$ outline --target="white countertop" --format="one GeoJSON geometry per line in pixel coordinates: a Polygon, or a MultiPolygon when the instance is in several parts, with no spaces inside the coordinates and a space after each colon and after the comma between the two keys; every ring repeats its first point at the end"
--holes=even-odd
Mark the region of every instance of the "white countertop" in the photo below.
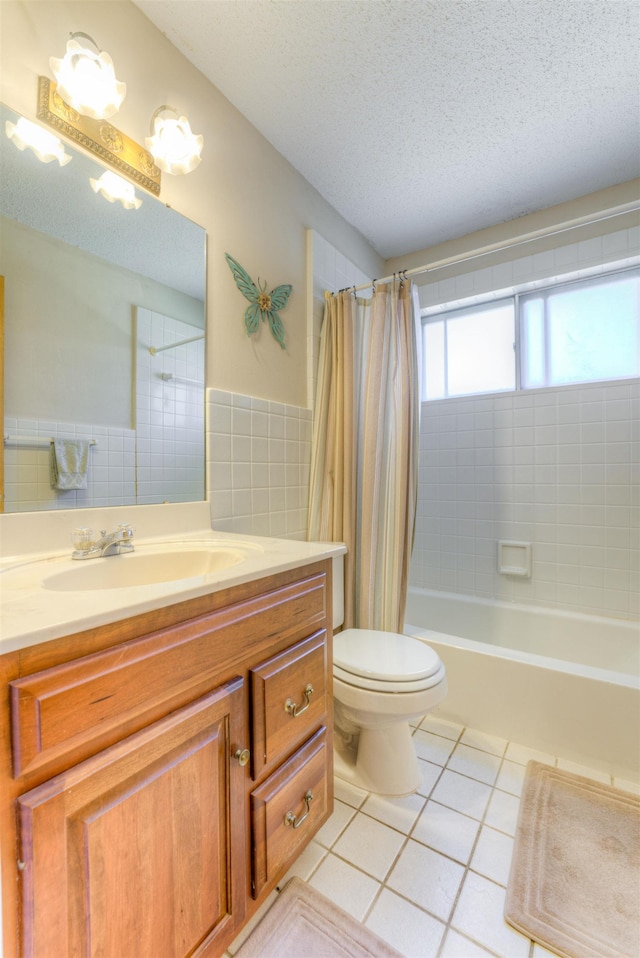
{"type": "MultiPolygon", "coordinates": [[[[6,526],[0,524],[3,542],[15,551],[0,556],[0,652],[4,653],[105,624],[297,567],[322,559],[343,555],[347,551],[341,543],[318,543],[243,535],[213,531],[202,521],[205,515],[201,510],[178,510],[178,521],[163,507],[148,521],[148,513],[142,514],[142,536],[134,535],[136,550],[131,556],[183,549],[232,548],[243,552],[242,560],[226,568],[189,578],[119,588],[61,591],[44,586],[42,582],[54,573],[72,571],[98,563],[125,563],[131,558],[127,555],[77,561],[71,559],[71,545],[63,541],[59,549],[51,549],[51,526],[48,515],[34,518],[31,513],[27,525],[22,524],[22,537],[27,549],[36,541],[45,548],[15,552],[16,539],[20,539],[20,522],[13,516],[0,517],[11,521],[6,526]],[[38,518],[42,524],[38,533],[38,518]]],[[[127,508],[110,510],[108,529],[131,518],[138,529],[140,525],[140,510],[156,507],[139,507],[135,517],[127,508]]],[[[71,527],[89,525],[93,518],[84,511],[70,516],[71,527]]],[[[52,522],[56,534],[64,524],[58,515],[52,522]]]]}

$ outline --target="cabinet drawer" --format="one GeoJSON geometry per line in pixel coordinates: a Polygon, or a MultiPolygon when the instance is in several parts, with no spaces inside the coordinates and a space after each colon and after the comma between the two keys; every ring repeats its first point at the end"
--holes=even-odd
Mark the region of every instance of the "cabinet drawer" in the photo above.
{"type": "Polygon", "coordinates": [[[281,875],[328,816],[331,808],[330,776],[331,766],[329,760],[326,728],[321,727],[312,738],[251,794],[253,897],[257,899],[267,883],[281,875]]]}
{"type": "Polygon", "coordinates": [[[292,643],[327,623],[328,600],[326,574],[319,573],[191,620],[10,682],[13,765],[14,778],[34,771],[51,762],[63,760],[75,763],[128,734],[133,733],[220,684],[220,676],[237,674],[242,658],[287,640],[292,643]]]}
{"type": "Polygon", "coordinates": [[[326,678],[328,673],[327,648],[327,635],[324,629],[271,657],[250,670],[252,702],[252,777],[257,780],[267,768],[273,767],[311,734],[312,730],[320,725],[327,712],[326,678]]]}

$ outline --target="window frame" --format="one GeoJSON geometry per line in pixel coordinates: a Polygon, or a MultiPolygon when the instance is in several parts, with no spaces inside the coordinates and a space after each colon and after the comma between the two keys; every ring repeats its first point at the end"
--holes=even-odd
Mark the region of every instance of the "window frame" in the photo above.
{"type": "MultiPolygon", "coordinates": [[[[526,346],[523,331],[524,318],[520,300],[532,295],[541,294],[545,296],[545,320],[544,347],[545,376],[548,380],[550,342],[546,301],[546,296],[549,292],[589,283],[596,284],[626,274],[635,275],[640,283],[640,262],[608,270],[600,268],[590,275],[563,277],[556,280],[535,281],[515,287],[503,294],[501,290],[490,292],[480,298],[470,298],[467,305],[460,301],[448,308],[446,303],[420,309],[422,371],[420,389],[422,402],[434,402],[453,399],[464,399],[494,395],[499,396],[511,393],[585,386],[594,383],[618,383],[626,381],[637,381],[640,376],[626,376],[579,380],[566,383],[547,383],[528,387],[522,385],[526,346]],[[509,302],[513,303],[514,317],[514,343],[515,389],[498,389],[453,395],[448,395],[447,342],[447,323],[444,321],[444,375],[445,395],[437,398],[428,398],[426,394],[426,367],[424,330],[428,324],[440,321],[445,317],[457,313],[469,312],[509,302]]],[[[638,320],[640,333],[640,312],[638,320]]]]}

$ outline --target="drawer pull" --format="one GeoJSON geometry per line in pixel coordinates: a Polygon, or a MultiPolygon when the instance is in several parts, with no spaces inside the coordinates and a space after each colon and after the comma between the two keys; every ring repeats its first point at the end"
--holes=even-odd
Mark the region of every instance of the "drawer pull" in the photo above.
{"type": "Polygon", "coordinates": [[[290,698],[286,700],[284,709],[295,718],[301,715],[309,708],[311,695],[312,695],[314,690],[311,684],[308,684],[304,690],[304,695],[307,703],[300,709],[290,698]]]}
{"type": "Polygon", "coordinates": [[[311,790],[308,790],[304,797],[306,808],[305,813],[298,819],[292,811],[287,812],[284,818],[284,825],[292,825],[294,829],[299,828],[307,818],[310,812],[310,806],[313,799],[313,794],[311,790]]]}
{"type": "Polygon", "coordinates": [[[250,753],[249,749],[238,749],[234,754],[234,758],[236,758],[240,766],[245,766],[248,764],[250,757],[250,753]]]}

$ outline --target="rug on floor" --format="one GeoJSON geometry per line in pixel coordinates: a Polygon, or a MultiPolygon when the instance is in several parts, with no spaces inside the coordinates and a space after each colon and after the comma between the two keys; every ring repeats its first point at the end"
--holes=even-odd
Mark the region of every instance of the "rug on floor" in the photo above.
{"type": "Polygon", "coordinates": [[[635,958],[640,954],[640,797],[604,784],[536,762],[529,762],[524,783],[505,906],[505,918],[515,928],[564,958],[635,958]]]}
{"type": "Polygon", "coordinates": [[[325,958],[402,958],[398,952],[355,919],[299,878],[294,877],[287,884],[274,903],[236,953],[234,958],[325,958]]]}

